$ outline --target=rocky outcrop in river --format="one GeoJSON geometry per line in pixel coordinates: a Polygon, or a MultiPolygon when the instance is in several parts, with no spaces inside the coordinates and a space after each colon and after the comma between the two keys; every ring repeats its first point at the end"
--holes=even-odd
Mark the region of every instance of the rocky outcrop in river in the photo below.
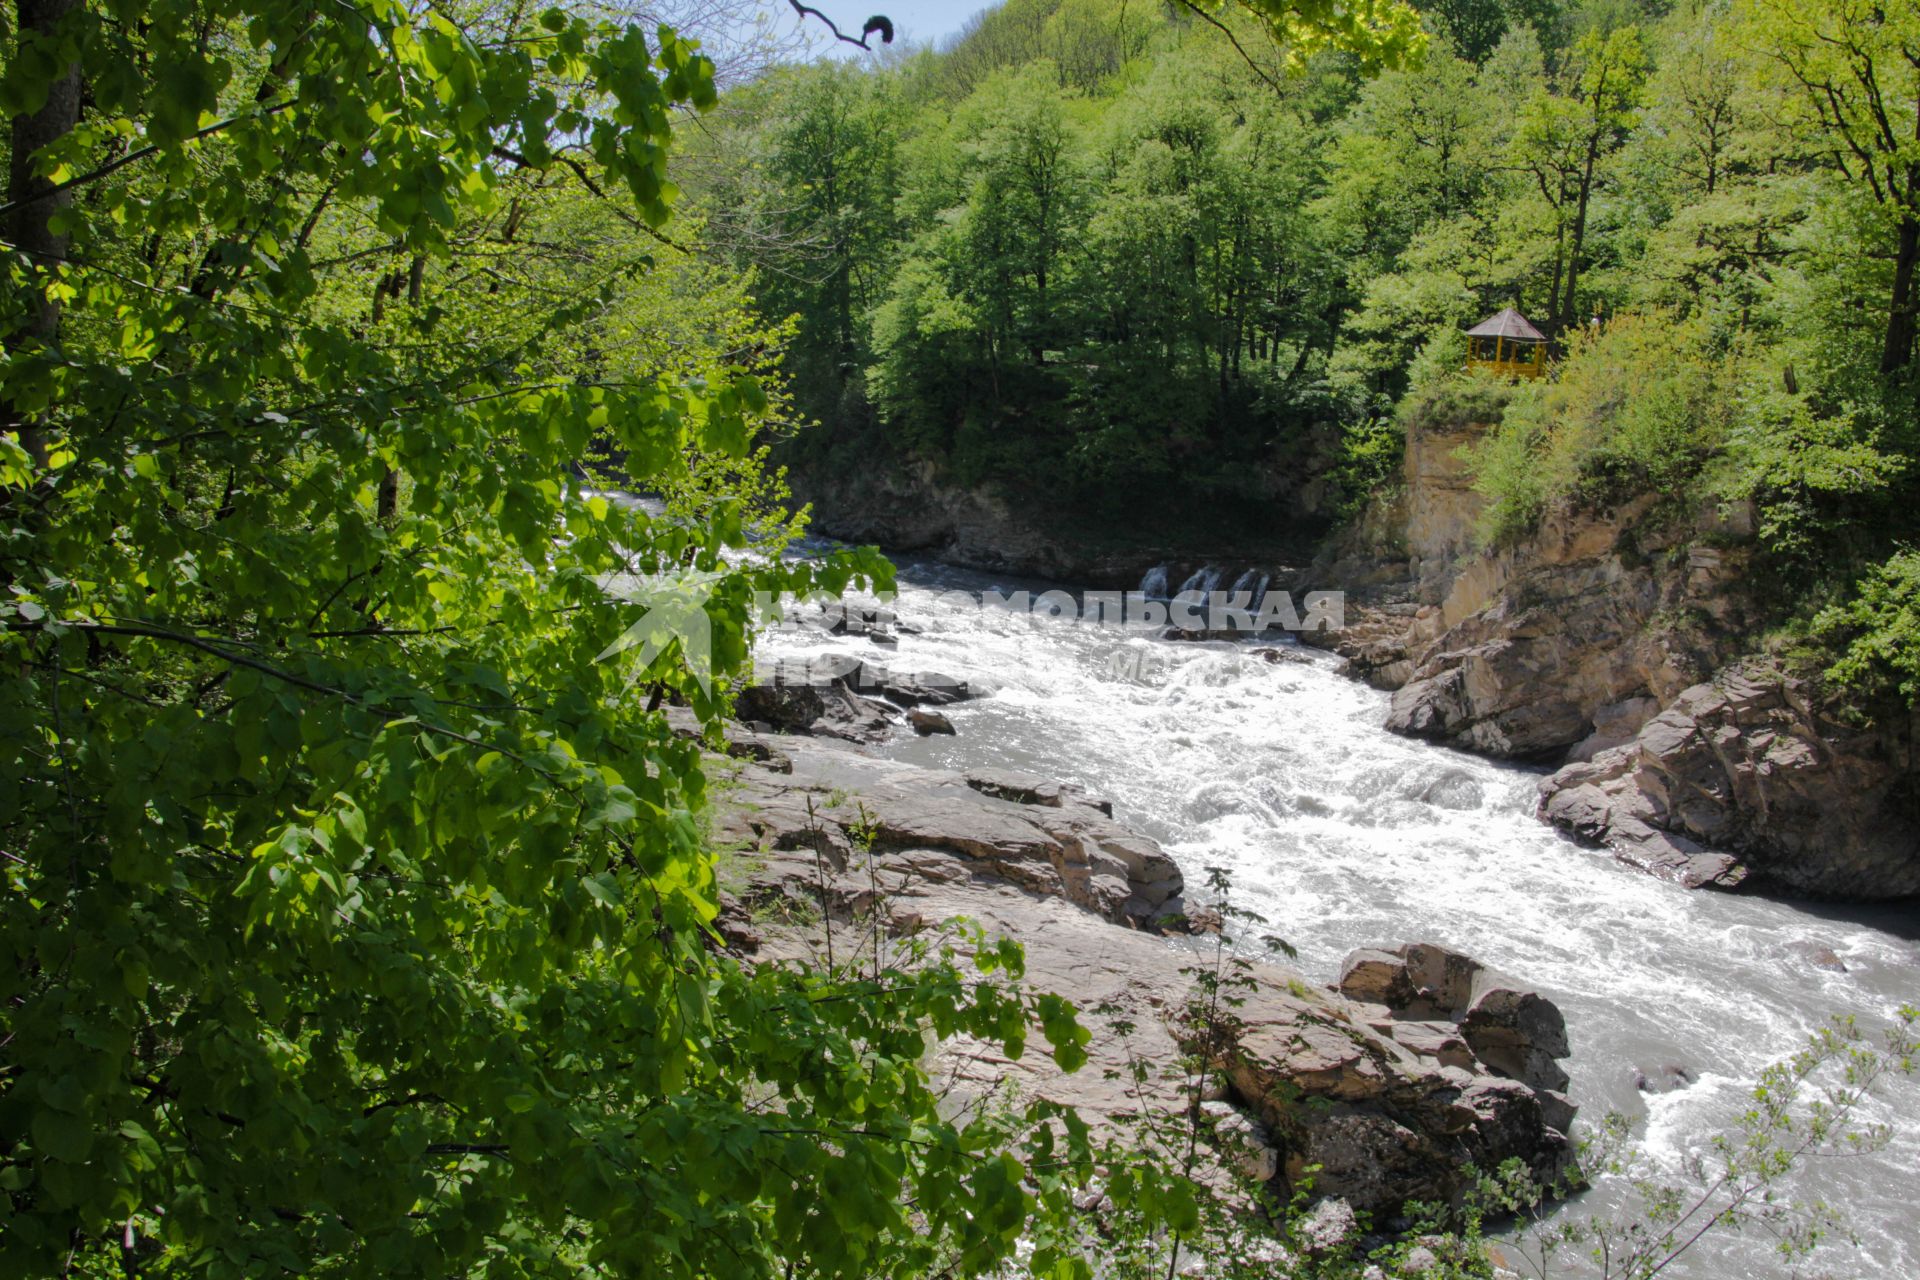
{"type": "Polygon", "coordinates": [[[1807,683],[1762,670],[1736,669],[1684,691],[1625,743],[1563,768],[1542,783],[1541,816],[1584,839],[1606,845],[1627,860],[1690,885],[1734,885],[1750,873],[1795,891],[1826,896],[1893,897],[1920,893],[1920,829],[1916,828],[1911,780],[1883,739],[1825,716],[1807,683]]]}
{"type": "MultiPolygon", "coordinates": [[[[1205,950],[1186,932],[1209,918],[1189,900],[1181,873],[1158,845],[1114,820],[1110,805],[1071,786],[1017,773],[956,774],[874,757],[833,739],[741,729],[728,732],[729,777],[719,785],[712,839],[724,850],[722,930],[741,951],[771,959],[820,953],[820,907],[846,946],[877,920],[890,938],[936,928],[960,916],[1024,943],[1028,985],[1068,996],[1094,1031],[1088,1065],[1068,1076],[1039,1054],[1010,1061],[997,1044],[950,1043],[940,1065],[956,1094],[975,1097],[1002,1086],[1071,1105],[1097,1125],[1146,1111],[1176,1117],[1195,1104],[1178,1064],[1200,1041],[1188,1012],[1194,986],[1182,968],[1205,962],[1205,950]],[[1134,1080],[1135,1062],[1152,1066],[1144,1083],[1134,1080]]],[[[1388,1215],[1410,1199],[1450,1200],[1465,1190],[1469,1165],[1487,1169],[1515,1156],[1546,1178],[1566,1167],[1571,1110],[1553,1090],[1565,1077],[1523,1078],[1536,1048],[1548,1064],[1566,1045],[1534,1030],[1526,1050],[1500,1042],[1491,1022],[1478,1043],[1438,1031],[1426,1007],[1395,1009],[1312,986],[1297,973],[1261,963],[1223,1038],[1210,1041],[1222,1087],[1204,1106],[1221,1161],[1275,1182],[1281,1199],[1316,1164],[1315,1193],[1388,1215]]],[[[1466,999],[1465,1019],[1490,1017],[1498,998],[1466,999]]]]}
{"type": "Polygon", "coordinates": [[[1920,893],[1920,805],[1901,729],[1876,734],[1849,727],[1809,684],[1740,665],[1764,614],[1754,592],[1751,511],[1713,508],[1686,519],[1646,495],[1613,505],[1556,508],[1516,545],[1478,551],[1464,534],[1479,518],[1483,500],[1464,480],[1462,453],[1483,429],[1443,423],[1408,432],[1406,492],[1389,505],[1404,527],[1403,538],[1341,547],[1345,557],[1316,565],[1319,576],[1378,583],[1398,565],[1398,590],[1372,588],[1370,603],[1349,603],[1347,631],[1322,639],[1347,657],[1350,674],[1393,692],[1388,729],[1483,754],[1559,768],[1542,786],[1541,817],[1637,866],[1690,887],[1761,883],[1800,893],[1869,899],[1920,893]]]}

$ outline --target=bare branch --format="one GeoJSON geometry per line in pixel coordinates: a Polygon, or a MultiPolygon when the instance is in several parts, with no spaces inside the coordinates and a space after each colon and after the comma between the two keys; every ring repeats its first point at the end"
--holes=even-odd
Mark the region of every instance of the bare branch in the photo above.
{"type": "Polygon", "coordinates": [[[836,40],[870,51],[872,47],[869,41],[873,34],[880,34],[882,44],[891,44],[894,37],[894,28],[891,20],[882,15],[875,15],[867,19],[858,38],[842,32],[836,23],[824,13],[798,0],[787,0],[790,6],[803,22],[809,17],[816,19],[828,28],[836,40]]]}

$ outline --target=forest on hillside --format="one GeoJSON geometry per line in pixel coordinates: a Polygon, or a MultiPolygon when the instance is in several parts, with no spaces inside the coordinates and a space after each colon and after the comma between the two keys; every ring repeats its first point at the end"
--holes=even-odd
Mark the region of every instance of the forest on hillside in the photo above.
{"type": "MultiPolygon", "coordinates": [[[[1170,1276],[1200,1241],[1241,1274],[1269,1273],[1296,1209],[1196,1178],[1202,1111],[1149,1118],[1123,1142],[1038,1094],[953,1106],[936,1048],[1083,1068],[1092,1034],[1070,1001],[1027,980],[1022,945],[955,918],[812,963],[745,960],[719,925],[734,709],[775,606],[894,585],[894,566],[870,547],[782,555],[807,526],[780,464],[812,477],[916,464],[1110,524],[1151,511],[1238,528],[1336,522],[1390,485],[1404,424],[1466,403],[1501,417],[1481,464],[1494,542],[1599,486],[1652,486],[1682,502],[1754,500],[1769,553],[1817,585],[1801,620],[1842,678],[1911,703],[1920,674],[1920,572],[1913,486],[1920,13],[1868,0],[1436,4],[1424,17],[1396,0],[1015,0],[945,47],[789,66],[779,41],[727,44],[739,4],[674,3],[711,49],[643,5],[597,0],[17,0],[0,19],[0,808],[0,1275],[574,1277],[1170,1276]],[[1555,377],[1520,388],[1461,375],[1459,327],[1512,303],[1559,340],[1555,377]],[[627,645],[663,601],[688,602],[685,635],[627,645]]],[[[1907,1030],[1881,1062],[1846,1025],[1768,1075],[1719,1184],[1758,1204],[1811,1144],[1852,1139],[1845,1101],[1915,1058],[1907,1030]],[[1803,1091],[1816,1068],[1840,1069],[1839,1095],[1803,1091]]],[[[1651,1277],[1723,1210],[1655,1186],[1640,1216],[1587,1235],[1651,1277]]],[[[1193,965],[1197,1034],[1176,1065],[1196,1102],[1247,971],[1219,933],[1193,965]]],[[[1544,1190],[1497,1171],[1476,1208],[1404,1219],[1465,1236],[1440,1273],[1482,1280],[1481,1209],[1539,1207],[1544,1190]]],[[[1414,1243],[1357,1237],[1295,1271],[1352,1280],[1414,1243]]],[[[829,846],[811,804],[784,853],[829,846]]]]}
{"type": "Polygon", "coordinates": [[[1548,503],[1576,492],[1658,490],[1690,503],[1755,501],[1770,554],[1797,582],[1792,608],[1808,614],[1866,574],[1879,616],[1913,598],[1915,391],[1916,262],[1920,262],[1920,134],[1914,118],[1920,17],[1862,0],[1450,0],[1425,9],[1429,39],[1418,63],[1370,76],[1350,53],[1283,48],[1245,16],[1108,0],[1011,0],[947,43],[866,65],[832,62],[780,69],[735,92],[692,150],[688,180],[714,250],[752,276],[760,307],[798,322],[787,366],[799,414],[820,421],[786,455],[823,476],[930,461],[950,484],[993,486],[1058,522],[1257,532],[1334,524],[1395,480],[1404,422],[1473,405],[1504,423],[1480,464],[1491,541],[1524,533],[1548,503]],[[1555,340],[1556,377],[1518,391],[1463,376],[1465,328],[1512,305],[1555,340]]]}

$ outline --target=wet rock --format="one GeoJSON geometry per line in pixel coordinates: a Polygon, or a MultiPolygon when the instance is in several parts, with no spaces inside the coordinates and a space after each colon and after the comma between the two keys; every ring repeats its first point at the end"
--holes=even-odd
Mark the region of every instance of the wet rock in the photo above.
{"type": "Polygon", "coordinates": [[[735,697],[735,717],[751,725],[763,725],[775,732],[838,738],[854,742],[878,742],[890,736],[896,711],[891,705],[854,692],[844,677],[815,678],[811,672],[780,669],[769,680],[744,687],[735,697]]]}
{"type": "Polygon", "coordinates": [[[1271,665],[1290,664],[1312,664],[1315,660],[1309,652],[1301,648],[1274,646],[1262,646],[1247,650],[1248,656],[1257,657],[1271,665]]]}
{"type": "Polygon", "coordinates": [[[831,635],[858,636],[870,636],[877,631],[884,634],[898,622],[892,611],[881,607],[867,607],[851,602],[836,602],[822,603],[819,614],[808,620],[831,635]]]}
{"type": "Polygon", "coordinates": [[[858,663],[848,674],[849,685],[862,694],[882,697],[900,706],[907,707],[922,705],[942,706],[969,700],[990,691],[983,684],[936,672],[900,673],[872,663],[858,663]]]}
{"type": "Polygon", "coordinates": [[[1633,1078],[1634,1088],[1643,1093],[1660,1094],[1682,1090],[1697,1082],[1697,1075],[1687,1067],[1677,1064],[1667,1064],[1655,1067],[1636,1069],[1633,1078]]]}
{"type": "Polygon", "coordinates": [[[1890,897],[1920,893],[1920,832],[1907,797],[1905,763],[1899,751],[1873,734],[1854,730],[1822,715],[1805,683],[1767,672],[1740,669],[1685,690],[1625,744],[1563,768],[1542,783],[1539,815],[1583,840],[1607,847],[1623,859],[1691,887],[1736,885],[1749,874],[1798,892],[1851,897],[1890,897]]]}
{"type": "Polygon", "coordinates": [[[1435,780],[1421,791],[1419,798],[1424,802],[1436,807],[1454,810],[1477,810],[1483,804],[1484,796],[1480,783],[1470,775],[1463,772],[1450,772],[1435,780]]]}
{"type": "Polygon", "coordinates": [[[810,732],[812,724],[825,713],[825,702],[819,689],[810,685],[760,684],[743,688],[735,699],[735,714],[742,721],[767,725],[775,731],[802,733],[810,732]]]}
{"type": "Polygon", "coordinates": [[[907,714],[908,722],[919,736],[940,735],[953,735],[957,732],[951,721],[941,713],[916,707],[908,710],[907,714]]]}
{"type": "Polygon", "coordinates": [[[1835,951],[1821,943],[1805,942],[1794,945],[1791,952],[1813,968],[1825,971],[1843,974],[1849,972],[1848,967],[1835,951]]]}

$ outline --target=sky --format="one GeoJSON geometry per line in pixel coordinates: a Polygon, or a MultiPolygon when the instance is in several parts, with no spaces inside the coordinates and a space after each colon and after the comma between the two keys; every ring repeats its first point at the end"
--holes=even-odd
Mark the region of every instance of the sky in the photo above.
{"type": "MultiPolygon", "coordinates": [[[[983,8],[991,7],[991,0],[960,0],[956,4],[939,0],[806,0],[815,8],[826,14],[847,34],[857,34],[870,14],[883,14],[894,21],[897,41],[938,41],[957,32],[968,19],[983,8]]],[[[825,34],[825,29],[816,22],[809,22],[816,31],[825,34]]],[[[852,56],[862,56],[859,50],[845,47],[852,56]]]]}

